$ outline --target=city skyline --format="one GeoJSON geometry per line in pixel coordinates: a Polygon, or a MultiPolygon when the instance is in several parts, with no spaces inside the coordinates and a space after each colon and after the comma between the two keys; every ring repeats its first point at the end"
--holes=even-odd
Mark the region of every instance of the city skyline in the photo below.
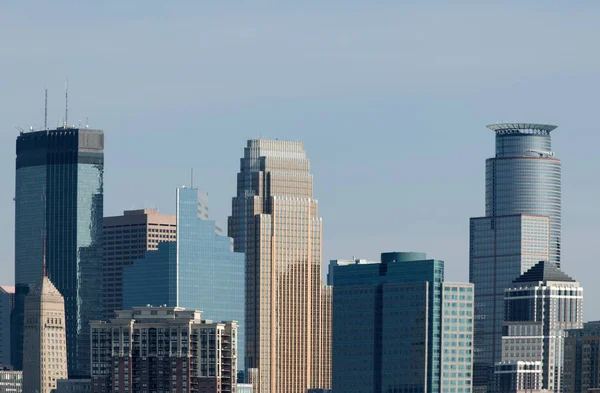
{"type": "MultiPolygon", "coordinates": [[[[6,48],[6,90],[14,92],[0,101],[0,177],[8,184],[12,184],[14,126],[43,125],[43,87],[49,86],[49,125],[64,114],[63,82],[69,76],[69,117],[107,131],[106,216],[119,214],[125,209],[158,206],[162,213],[171,213],[172,188],[187,183],[189,168],[195,167],[196,183],[210,193],[213,218],[223,224],[229,212],[238,150],[226,144],[238,145],[251,137],[261,136],[304,141],[311,154],[324,225],[323,260],[353,256],[375,259],[382,248],[424,250],[445,260],[449,280],[466,281],[468,252],[468,218],[483,212],[484,172],[481,164],[493,146],[485,125],[498,121],[533,121],[560,125],[553,143],[563,162],[563,256],[592,297],[598,296],[583,261],[591,254],[600,213],[593,206],[598,189],[593,169],[599,164],[595,153],[600,137],[595,128],[595,94],[599,89],[598,54],[586,49],[599,38],[594,25],[600,11],[599,5],[584,1],[574,5],[477,5],[428,3],[437,7],[380,4],[371,6],[351,4],[258,7],[202,7],[183,4],[167,9],[149,1],[142,7],[118,5],[111,1],[96,5],[39,4],[27,13],[8,5],[3,8],[1,28],[7,37],[19,32],[6,48]],[[363,202],[371,208],[370,214],[354,222],[353,208],[363,202]],[[489,28],[508,20],[522,26],[517,30],[489,28]],[[68,18],[79,35],[51,21],[68,18]],[[156,60],[154,47],[168,48],[165,56],[156,60]],[[334,154],[343,135],[349,142],[343,144],[344,154],[334,154]],[[419,186],[406,193],[401,185],[411,182],[419,186]],[[150,164],[160,152],[169,161],[150,164]],[[110,32],[105,30],[108,19],[117,13],[110,32]],[[41,70],[39,56],[53,66],[41,70]],[[398,220],[415,223],[409,229],[397,224],[398,220]],[[126,22],[140,12],[133,28],[126,22]],[[55,42],[62,42],[69,50],[59,51],[55,42]],[[425,29],[434,20],[439,29],[425,29]],[[339,200],[339,192],[347,192],[349,197],[339,200]],[[199,47],[198,54],[188,52],[190,47],[199,47]]],[[[0,267],[12,276],[13,252],[12,193],[9,186],[0,191],[0,215],[9,218],[0,225],[0,267]]],[[[600,306],[593,304],[586,308],[586,321],[600,314],[600,306]]]]}

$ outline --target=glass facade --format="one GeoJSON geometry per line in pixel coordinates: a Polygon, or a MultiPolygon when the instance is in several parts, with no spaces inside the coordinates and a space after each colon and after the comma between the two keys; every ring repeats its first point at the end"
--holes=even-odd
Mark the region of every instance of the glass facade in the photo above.
{"type": "MultiPolygon", "coordinates": [[[[178,188],[177,193],[177,230],[176,241],[159,243],[157,251],[147,251],[145,257],[136,261],[123,269],[123,308],[129,309],[150,304],[155,306],[162,305],[181,307],[192,310],[201,310],[205,318],[217,321],[236,320],[240,327],[238,335],[238,347],[242,354],[245,348],[244,321],[245,288],[244,283],[244,254],[232,251],[231,239],[217,234],[214,221],[200,219],[198,215],[198,190],[190,188],[178,188]]],[[[240,356],[238,362],[239,369],[244,370],[244,357],[240,356]]]]}
{"type": "Polygon", "coordinates": [[[444,261],[428,259],[424,253],[404,253],[392,252],[382,254],[382,263],[348,264],[333,267],[333,349],[332,390],[351,393],[382,392],[394,391],[403,392],[440,392],[440,381],[442,298],[442,284],[444,276],[444,261]]]}
{"type": "Polygon", "coordinates": [[[100,317],[102,306],[102,225],[103,209],[104,133],[99,130],[66,128],[54,130],[24,133],[17,138],[15,201],[15,266],[16,304],[12,319],[13,329],[13,366],[22,368],[23,348],[23,319],[24,301],[30,286],[38,282],[42,274],[43,249],[46,242],[46,273],[65,299],[68,362],[70,376],[89,376],[89,321],[100,317]]]}
{"type": "Polygon", "coordinates": [[[459,283],[443,283],[442,292],[442,308],[441,359],[440,393],[468,393],[472,392],[473,342],[473,331],[474,289],[473,284],[459,283]]]}
{"type": "Polygon", "coordinates": [[[501,358],[502,326],[504,314],[504,291],[514,279],[541,260],[549,260],[560,264],[561,212],[561,164],[551,150],[551,132],[556,126],[538,124],[498,124],[487,126],[496,133],[496,157],[486,160],[485,217],[472,218],[470,224],[470,282],[475,284],[475,306],[474,391],[482,393],[494,390],[494,366],[501,358]]]}

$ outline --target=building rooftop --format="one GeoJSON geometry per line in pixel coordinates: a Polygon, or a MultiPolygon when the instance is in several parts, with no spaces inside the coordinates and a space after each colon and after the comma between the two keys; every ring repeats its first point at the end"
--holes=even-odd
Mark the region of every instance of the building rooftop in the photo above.
{"type": "Polygon", "coordinates": [[[544,281],[573,282],[577,282],[576,281],[560,270],[554,262],[544,261],[540,261],[534,266],[520,276],[520,277],[512,282],[516,283],[537,282],[544,281]]]}
{"type": "Polygon", "coordinates": [[[528,134],[549,135],[551,131],[552,131],[559,126],[546,124],[522,123],[500,123],[496,124],[488,125],[487,128],[493,131],[497,134],[528,134]]]}

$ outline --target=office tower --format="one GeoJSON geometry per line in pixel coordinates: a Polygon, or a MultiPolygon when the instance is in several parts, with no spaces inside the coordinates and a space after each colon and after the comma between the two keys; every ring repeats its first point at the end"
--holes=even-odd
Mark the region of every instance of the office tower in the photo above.
{"type": "Polygon", "coordinates": [[[245,384],[238,383],[237,386],[237,393],[253,393],[252,384],[245,384]]]}
{"type": "Polygon", "coordinates": [[[0,393],[22,393],[22,371],[14,371],[6,369],[0,369],[0,393]]]}
{"type": "Polygon", "coordinates": [[[450,283],[444,282],[442,286],[442,305],[440,359],[440,393],[468,393],[472,391],[473,339],[474,285],[467,283],[450,283]]]}
{"type": "Polygon", "coordinates": [[[322,221],[318,214],[318,203],[313,197],[310,164],[302,143],[274,140],[248,140],[237,177],[237,193],[232,202],[232,215],[229,219],[229,234],[234,240],[234,250],[246,253],[246,368],[258,370],[258,380],[254,386],[257,393],[302,393],[311,388],[329,388],[331,377],[330,307],[331,303],[330,290],[326,289],[321,280],[321,243],[322,221]]]}
{"type": "Polygon", "coordinates": [[[510,286],[512,281],[542,259],[560,263],[561,203],[561,164],[552,151],[550,132],[557,127],[552,125],[511,123],[487,126],[496,133],[496,157],[486,159],[485,217],[470,218],[470,282],[475,284],[475,305],[474,391],[484,393],[494,388],[494,364],[501,360],[501,343],[504,300],[504,289],[510,286]]]}
{"type": "Polygon", "coordinates": [[[129,311],[118,311],[116,318],[106,321],[92,321],[92,393],[115,392],[119,393],[158,392],[199,393],[235,393],[237,381],[236,369],[237,355],[237,326],[235,322],[213,322],[209,320],[202,320],[202,312],[176,307],[136,307],[129,311]]]}
{"type": "Polygon", "coordinates": [[[46,232],[47,254],[47,275],[65,299],[67,346],[70,376],[89,375],[89,320],[100,318],[102,311],[102,223],[103,211],[104,133],[99,130],[68,128],[60,128],[55,130],[22,133],[17,137],[16,156],[15,226],[15,266],[16,300],[11,322],[13,335],[12,344],[13,365],[18,369],[22,368],[24,302],[30,286],[36,284],[42,275],[43,233],[46,232]]]}
{"type": "Polygon", "coordinates": [[[14,286],[0,286],[0,367],[11,365],[11,343],[10,318],[12,310],[14,306],[14,296],[15,290],[14,286]]]}
{"type": "Polygon", "coordinates": [[[600,321],[591,321],[583,324],[583,328],[568,330],[564,341],[564,351],[563,382],[561,387],[565,393],[583,393],[591,391],[596,391],[600,389],[600,321]]]}
{"type": "Polygon", "coordinates": [[[65,303],[63,297],[48,277],[44,276],[38,286],[34,287],[26,297],[24,307],[24,347],[23,370],[23,392],[51,393],[56,387],[56,380],[68,378],[67,369],[67,349],[65,319],[65,303]]]}
{"type": "Polygon", "coordinates": [[[353,259],[347,259],[345,260],[341,259],[335,260],[331,260],[328,266],[327,281],[327,286],[332,286],[335,280],[334,276],[335,272],[335,266],[341,266],[359,264],[377,264],[381,262],[377,261],[372,261],[364,259],[358,259],[353,257],[353,259]]]}
{"type": "MultiPolygon", "coordinates": [[[[238,338],[238,348],[244,350],[244,254],[232,252],[230,238],[217,235],[214,221],[198,219],[198,190],[190,188],[178,188],[176,194],[176,241],[159,243],[157,250],[147,251],[145,257],[134,261],[132,265],[125,267],[123,271],[123,305],[125,309],[147,305],[163,305],[201,310],[206,318],[217,320],[236,320],[241,329],[238,338]]],[[[238,367],[244,369],[243,356],[238,362],[238,367]]]]}
{"type": "Polygon", "coordinates": [[[104,318],[111,318],[116,310],[123,309],[122,296],[122,272],[124,267],[131,265],[134,260],[143,258],[146,251],[151,250],[157,250],[159,242],[175,241],[176,231],[176,216],[159,214],[157,209],[143,209],[126,211],[120,216],[104,217],[103,224],[104,248],[104,318]]]}
{"type": "Polygon", "coordinates": [[[57,387],[53,393],[87,393],[91,391],[91,379],[63,379],[57,381],[57,387]]]}
{"type": "Polygon", "coordinates": [[[473,284],[460,284],[444,283],[444,261],[428,259],[424,253],[402,252],[393,252],[381,254],[381,263],[362,263],[357,259],[355,264],[342,263],[330,269],[333,273],[333,354],[332,391],[345,393],[422,392],[468,393],[471,389],[473,310],[473,284]]]}
{"type": "Polygon", "coordinates": [[[498,386],[497,390],[502,393],[512,393],[525,390],[542,390],[559,393],[563,391],[562,385],[564,353],[563,352],[566,330],[581,328],[583,324],[583,289],[580,284],[560,270],[554,262],[541,261],[515,280],[512,286],[505,290],[505,321],[503,325],[502,350],[502,361],[496,364],[498,386]],[[529,364],[531,370],[523,370],[521,378],[516,378],[519,374],[519,368],[511,370],[505,366],[523,366],[529,364]]]}

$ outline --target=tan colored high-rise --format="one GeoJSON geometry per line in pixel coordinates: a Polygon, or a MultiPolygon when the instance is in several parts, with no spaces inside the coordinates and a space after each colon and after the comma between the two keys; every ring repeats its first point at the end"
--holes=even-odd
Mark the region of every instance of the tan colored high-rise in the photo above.
{"type": "Polygon", "coordinates": [[[103,223],[104,253],[104,264],[103,268],[104,276],[103,290],[104,312],[105,318],[112,318],[115,314],[115,310],[123,310],[123,290],[122,277],[124,267],[132,264],[134,260],[143,258],[147,250],[157,250],[159,242],[174,242],[176,238],[176,216],[161,214],[155,209],[141,209],[126,211],[122,216],[104,217],[103,223]]]}
{"type": "Polygon", "coordinates": [[[246,367],[258,373],[258,381],[253,381],[255,391],[261,393],[306,393],[308,389],[331,387],[331,292],[321,281],[321,259],[322,221],[318,214],[318,203],[312,196],[313,177],[310,173],[310,164],[302,143],[296,142],[265,140],[250,140],[244,152],[239,173],[237,194],[232,203],[233,210],[229,222],[229,236],[234,239],[234,250],[246,252],[246,367]]]}
{"type": "Polygon", "coordinates": [[[32,292],[25,298],[24,333],[23,384],[23,392],[40,393],[49,393],[56,388],[56,380],[68,378],[65,327],[64,298],[48,278],[44,276],[39,285],[33,288],[32,292]]]}

